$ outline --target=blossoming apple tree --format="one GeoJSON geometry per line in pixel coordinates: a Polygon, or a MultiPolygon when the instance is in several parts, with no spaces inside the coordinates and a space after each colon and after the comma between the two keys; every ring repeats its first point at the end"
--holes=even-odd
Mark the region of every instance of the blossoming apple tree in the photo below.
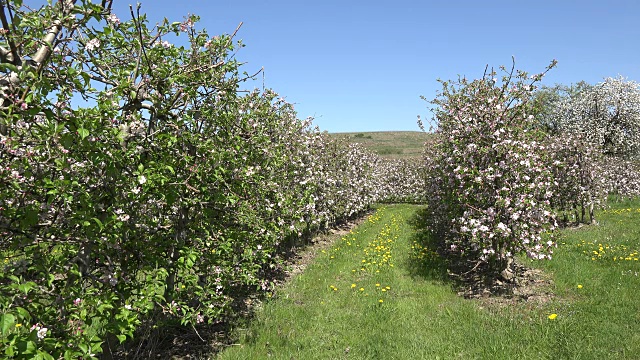
{"type": "MultiPolygon", "coordinates": [[[[498,79],[495,71],[485,72],[483,78],[471,81],[461,78],[453,82],[443,81],[443,90],[432,103],[436,106],[435,113],[437,142],[427,160],[431,183],[427,222],[448,253],[457,255],[464,267],[473,270],[483,270],[492,276],[503,271],[516,254],[524,252],[534,259],[551,258],[554,242],[544,234],[554,229],[555,223],[550,207],[551,189],[553,180],[545,147],[545,134],[536,130],[529,102],[535,83],[541,79],[544,73],[529,77],[526,72],[502,69],[505,75],[498,79]]],[[[554,61],[547,70],[554,66],[554,61]]]]}

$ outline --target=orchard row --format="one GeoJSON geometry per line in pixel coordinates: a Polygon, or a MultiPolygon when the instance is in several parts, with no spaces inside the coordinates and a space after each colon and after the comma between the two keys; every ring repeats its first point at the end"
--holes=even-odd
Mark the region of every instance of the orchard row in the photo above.
{"type": "Polygon", "coordinates": [[[426,224],[441,241],[441,249],[467,262],[474,269],[504,270],[516,254],[523,252],[536,259],[551,258],[556,218],[581,221],[611,193],[627,196],[638,195],[637,167],[633,161],[638,149],[638,85],[618,78],[568,95],[541,97],[534,86],[543,76],[505,70],[501,79],[493,70],[477,81],[444,82],[443,92],[434,102],[437,128],[423,160],[385,160],[359,146],[338,140],[312,126],[311,119],[299,120],[291,104],[272,91],[244,90],[248,76],[234,56],[242,44],[231,35],[213,36],[196,28],[197,17],[149,26],[144,15],[132,8],[130,21],[121,20],[109,11],[110,2],[61,1],[34,11],[13,0],[0,4],[3,26],[0,36],[0,247],[3,270],[0,276],[0,345],[8,358],[91,358],[141,333],[135,331],[168,323],[194,324],[223,322],[235,304],[254,291],[271,291],[273,275],[282,270],[282,255],[310,235],[362,213],[378,202],[420,202],[428,204],[426,224]]]}
{"type": "Polygon", "coordinates": [[[213,36],[195,29],[196,15],[175,23],[165,22],[150,29],[144,17],[133,9],[131,21],[120,20],[103,5],[62,1],[32,12],[16,0],[0,7],[14,22],[0,34],[2,85],[0,130],[0,252],[3,261],[0,282],[0,346],[8,357],[89,358],[134,336],[136,330],[154,318],[158,327],[167,322],[186,324],[213,323],[226,319],[233,304],[248,293],[270,289],[273,274],[281,270],[283,253],[309,235],[362,213],[377,201],[420,200],[410,189],[422,181],[413,170],[418,164],[405,161],[386,161],[359,146],[336,140],[312,127],[310,120],[299,121],[292,106],[272,91],[243,91],[246,78],[234,56],[239,43],[231,35],[213,36]],[[169,42],[177,37],[186,47],[169,42]]]}

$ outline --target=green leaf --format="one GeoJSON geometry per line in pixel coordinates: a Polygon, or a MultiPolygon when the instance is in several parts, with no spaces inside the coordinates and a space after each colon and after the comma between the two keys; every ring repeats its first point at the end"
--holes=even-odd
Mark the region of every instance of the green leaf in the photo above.
{"type": "Polygon", "coordinates": [[[8,70],[12,72],[18,72],[18,68],[15,65],[7,63],[0,63],[0,70],[8,70]]]}
{"type": "Polygon", "coordinates": [[[80,74],[83,78],[85,82],[85,87],[89,87],[90,81],[91,80],[90,75],[85,72],[81,72],[80,74]]]}
{"type": "Polygon", "coordinates": [[[37,346],[35,342],[31,341],[22,341],[17,344],[17,347],[21,355],[22,354],[32,354],[37,350],[37,346]]]}
{"type": "Polygon", "coordinates": [[[39,215],[38,211],[31,209],[27,210],[26,209],[24,216],[23,216],[21,221],[23,226],[25,226],[29,227],[34,225],[37,224],[39,215]]]}
{"type": "Polygon", "coordinates": [[[3,335],[7,335],[10,329],[14,326],[15,322],[15,316],[7,313],[0,316],[0,331],[3,335]]]}
{"type": "Polygon", "coordinates": [[[104,229],[104,225],[100,220],[96,218],[92,218],[92,220],[94,220],[98,225],[101,231],[102,230],[104,229]]]}
{"type": "Polygon", "coordinates": [[[28,311],[25,309],[21,307],[15,307],[14,310],[18,313],[20,317],[26,321],[31,317],[28,311]]]}
{"type": "Polygon", "coordinates": [[[89,132],[88,130],[83,128],[79,128],[78,131],[78,133],[83,141],[88,135],[89,137],[89,132]]]}
{"type": "Polygon", "coordinates": [[[116,335],[116,336],[120,342],[121,343],[123,343],[126,339],[126,335],[119,334],[121,335],[116,335]]]}
{"type": "Polygon", "coordinates": [[[14,356],[15,355],[14,348],[11,343],[5,350],[5,355],[12,356],[14,356]]]}
{"type": "Polygon", "coordinates": [[[55,358],[51,355],[48,353],[41,351],[39,351],[38,354],[42,356],[42,359],[47,360],[55,360],[55,358]]]}
{"type": "Polygon", "coordinates": [[[25,282],[27,283],[19,284],[17,287],[17,289],[24,293],[26,296],[28,293],[36,284],[32,282],[25,282]]]}

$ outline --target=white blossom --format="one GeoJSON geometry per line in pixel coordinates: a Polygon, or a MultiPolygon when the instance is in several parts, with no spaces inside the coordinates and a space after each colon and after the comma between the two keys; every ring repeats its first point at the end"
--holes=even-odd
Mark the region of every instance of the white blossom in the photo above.
{"type": "Polygon", "coordinates": [[[85,48],[86,50],[91,51],[92,51],[100,47],[101,43],[99,39],[95,38],[93,39],[90,40],[90,41],[86,43],[85,48]]]}

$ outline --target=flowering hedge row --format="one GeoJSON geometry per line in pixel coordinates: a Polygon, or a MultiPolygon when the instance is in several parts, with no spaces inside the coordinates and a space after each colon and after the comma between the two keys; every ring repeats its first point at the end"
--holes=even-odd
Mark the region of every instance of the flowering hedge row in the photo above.
{"type": "Polygon", "coordinates": [[[378,200],[407,198],[407,191],[397,196],[387,184],[399,179],[386,176],[397,168],[360,147],[335,140],[311,127],[311,120],[299,121],[292,106],[271,90],[245,92],[240,88],[245,78],[234,55],[239,44],[232,35],[212,36],[195,29],[196,15],[174,23],[165,21],[151,30],[138,9],[131,9],[132,20],[122,21],[109,11],[108,3],[61,1],[32,12],[16,0],[3,3],[0,12],[11,12],[14,23],[0,33],[0,254],[3,262],[0,277],[0,347],[7,358],[89,358],[132,337],[139,326],[149,319],[193,324],[223,320],[234,300],[249,290],[269,290],[269,274],[280,265],[280,252],[301,236],[360,213],[378,200]],[[177,36],[185,39],[182,46],[169,42],[177,36]]]}
{"type": "Polygon", "coordinates": [[[549,138],[548,149],[553,161],[551,165],[554,180],[552,190],[554,195],[551,199],[551,205],[561,216],[563,221],[585,222],[585,217],[588,212],[590,222],[594,221],[593,211],[595,207],[604,206],[607,194],[601,174],[599,165],[602,160],[602,154],[597,148],[590,146],[580,134],[568,133],[563,133],[549,138]]]}
{"type": "Polygon", "coordinates": [[[426,179],[427,179],[426,168],[420,159],[380,159],[376,168],[376,177],[379,182],[380,196],[377,200],[381,202],[402,203],[426,203],[429,194],[426,179]]]}
{"type": "Polygon", "coordinates": [[[602,183],[603,191],[607,194],[617,196],[620,198],[631,198],[640,197],[640,163],[636,160],[626,160],[618,158],[607,158],[599,163],[596,168],[602,183]]]}

